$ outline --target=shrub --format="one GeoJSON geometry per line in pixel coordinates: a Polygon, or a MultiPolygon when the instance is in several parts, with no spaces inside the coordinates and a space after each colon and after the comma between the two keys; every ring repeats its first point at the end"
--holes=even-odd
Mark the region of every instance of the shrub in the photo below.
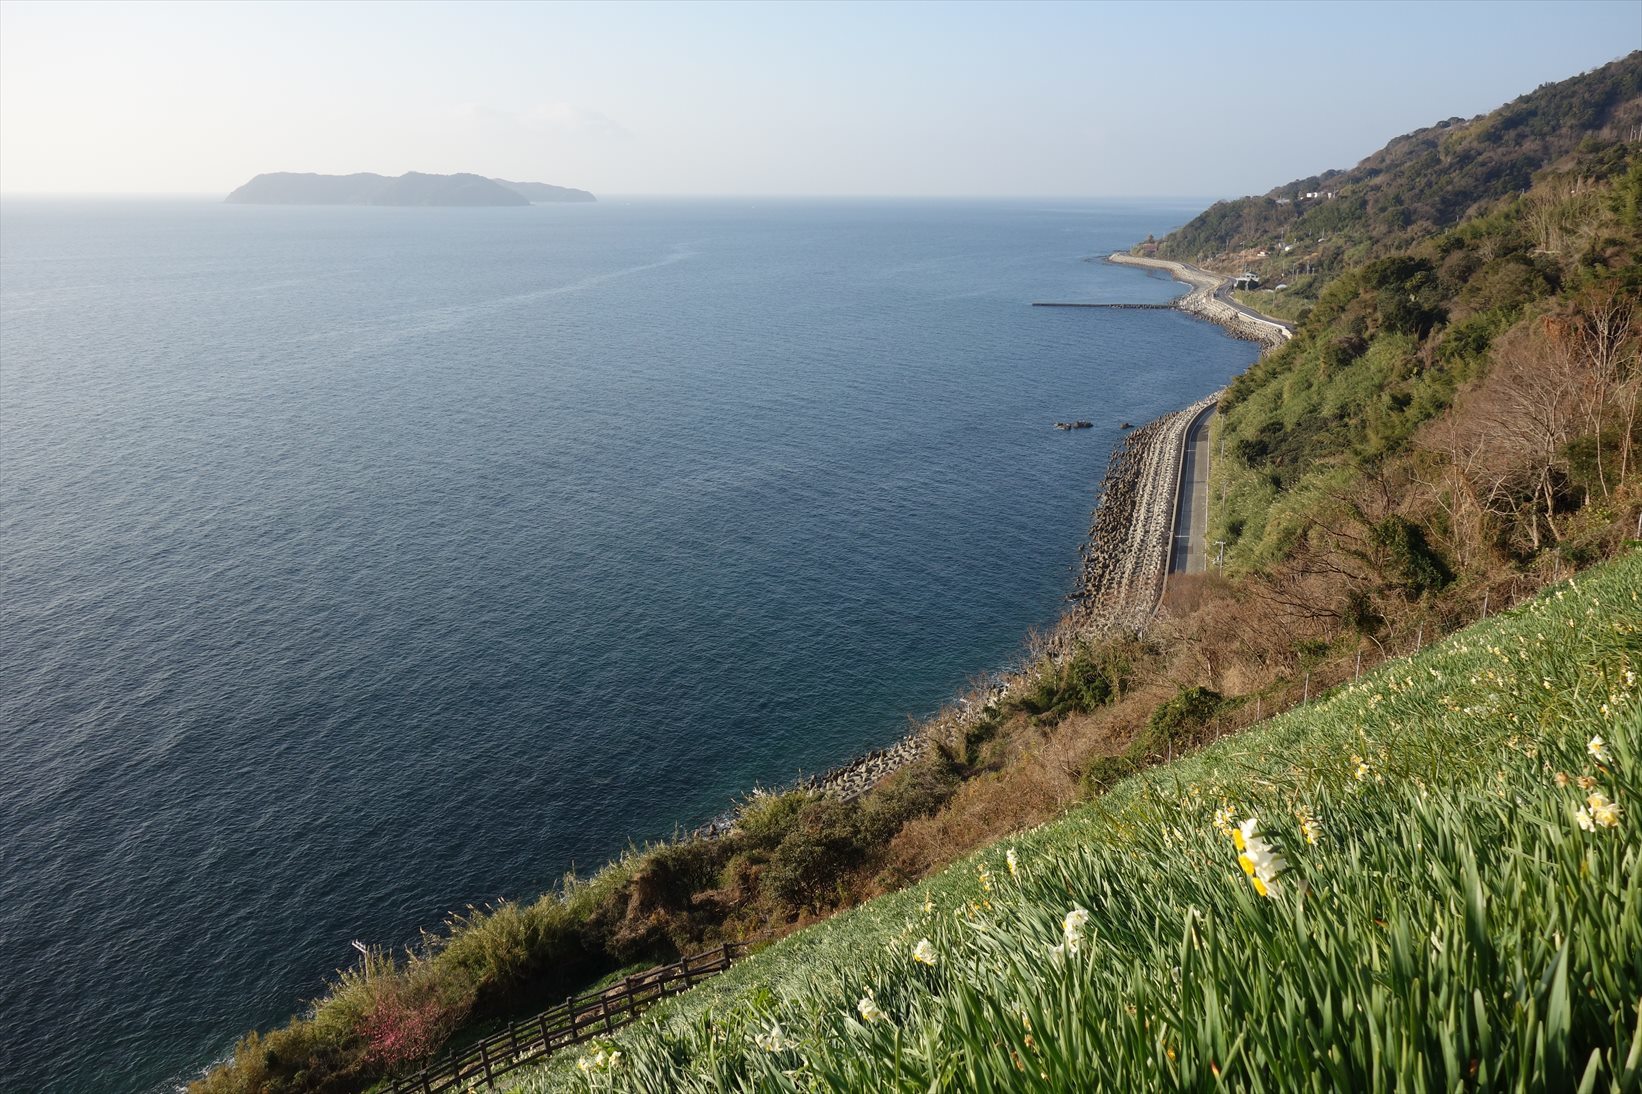
{"type": "Polygon", "coordinates": [[[1454,574],[1447,564],[1428,542],[1422,528],[1401,516],[1391,515],[1376,523],[1371,530],[1372,541],[1386,554],[1385,574],[1410,598],[1442,589],[1453,581],[1454,574]]]}
{"type": "Polygon", "coordinates": [[[906,767],[886,780],[863,800],[859,820],[860,838],[866,846],[881,846],[887,844],[909,820],[932,814],[949,800],[960,782],[958,773],[936,753],[906,767]]]}
{"type": "Polygon", "coordinates": [[[1035,724],[1054,725],[1072,713],[1085,713],[1110,701],[1121,686],[1125,664],[1110,647],[1098,649],[1087,644],[1080,644],[1058,662],[1048,659],[1041,665],[1031,687],[1013,701],[1013,706],[1031,715],[1035,724]]]}
{"type": "Polygon", "coordinates": [[[1138,758],[1177,750],[1186,745],[1224,708],[1225,698],[1215,690],[1200,686],[1186,689],[1154,710],[1144,730],[1130,747],[1130,752],[1138,758]]]}
{"type": "Polygon", "coordinates": [[[816,797],[810,801],[771,854],[761,881],[767,896],[785,911],[820,910],[835,892],[847,871],[861,862],[863,848],[858,821],[859,806],[831,797],[816,797]]]}
{"type": "Polygon", "coordinates": [[[780,843],[806,806],[815,796],[813,792],[806,790],[796,790],[783,793],[755,792],[741,807],[737,817],[736,826],[744,843],[752,850],[770,850],[780,843]]]}

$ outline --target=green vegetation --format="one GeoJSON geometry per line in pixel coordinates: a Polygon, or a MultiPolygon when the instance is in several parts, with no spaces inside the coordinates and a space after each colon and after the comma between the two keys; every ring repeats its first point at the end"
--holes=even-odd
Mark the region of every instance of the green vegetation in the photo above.
{"type": "MultiPolygon", "coordinates": [[[[1641,441],[1638,296],[1642,296],[1642,254],[1638,234],[1642,179],[1635,128],[1618,132],[1615,120],[1642,113],[1634,86],[1642,69],[1642,53],[1603,70],[1538,93],[1467,127],[1465,141],[1517,128],[1512,112],[1543,121],[1561,110],[1596,119],[1596,129],[1542,142],[1558,155],[1505,195],[1487,201],[1484,187],[1462,207],[1472,215],[1423,236],[1359,225],[1374,257],[1311,276],[1303,284],[1315,296],[1290,342],[1232,383],[1215,426],[1226,456],[1213,469],[1210,539],[1225,539],[1227,571],[1284,581],[1332,573],[1334,588],[1311,599],[1339,619],[1348,600],[1367,610],[1358,619],[1384,617],[1387,598],[1420,599],[1468,576],[1545,564],[1548,554],[1590,553],[1577,515],[1635,503],[1635,454],[1641,441]]],[[[1423,175],[1408,175],[1395,156],[1381,155],[1373,184],[1381,195],[1425,193],[1423,175]]],[[[1195,236],[1187,231],[1164,242],[1184,246],[1195,236]]]]}
{"type": "MultiPolygon", "coordinates": [[[[979,854],[914,889],[885,898],[779,943],[595,1049],[565,1054],[517,1086],[528,1094],[562,1090],[1074,1090],[1199,1089],[1622,1091],[1642,1083],[1642,635],[1642,554],[1634,553],[1311,704],[1130,780],[1064,818],[979,854]]],[[[1209,698],[1180,696],[1160,722],[1192,722],[1209,698]]]]}
{"type": "Polygon", "coordinates": [[[1018,710],[1030,715],[1033,724],[1053,726],[1070,714],[1088,712],[1108,702],[1122,690],[1129,669],[1120,646],[1080,642],[1060,661],[1046,660],[1041,663],[1037,672],[1027,678],[1030,684],[1004,706],[1005,712],[1018,710]]]}

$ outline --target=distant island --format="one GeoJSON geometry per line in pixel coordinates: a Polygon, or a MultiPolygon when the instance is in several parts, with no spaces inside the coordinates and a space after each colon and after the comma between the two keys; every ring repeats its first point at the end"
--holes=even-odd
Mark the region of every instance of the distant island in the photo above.
{"type": "Polygon", "coordinates": [[[225,202],[248,204],[300,204],[418,206],[516,206],[550,202],[592,202],[597,200],[591,192],[536,182],[513,182],[466,173],[443,175],[408,172],[396,178],[370,173],[327,175],[312,173],[277,172],[260,174],[228,195],[225,202]]]}

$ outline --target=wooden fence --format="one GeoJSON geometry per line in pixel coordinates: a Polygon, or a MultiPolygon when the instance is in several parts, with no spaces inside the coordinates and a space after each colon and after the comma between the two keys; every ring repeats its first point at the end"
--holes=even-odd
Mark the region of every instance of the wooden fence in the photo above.
{"type": "Polygon", "coordinates": [[[569,998],[565,1002],[466,1047],[416,1073],[392,1078],[386,1088],[394,1094],[434,1094],[492,1082],[497,1078],[562,1048],[609,1032],[633,1020],[645,1005],[691,987],[697,982],[723,970],[743,954],[743,944],[725,943],[721,947],[631,976],[604,989],[569,998]]]}

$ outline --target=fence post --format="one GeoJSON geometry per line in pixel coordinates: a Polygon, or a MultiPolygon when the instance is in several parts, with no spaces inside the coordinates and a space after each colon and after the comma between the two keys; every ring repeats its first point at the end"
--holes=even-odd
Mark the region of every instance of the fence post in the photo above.
{"type": "Polygon", "coordinates": [[[508,1031],[511,1050],[513,1057],[517,1058],[521,1054],[520,1051],[517,1023],[509,1025],[508,1031]]]}
{"type": "Polygon", "coordinates": [[[605,1030],[608,1033],[613,1031],[613,1025],[610,1013],[608,997],[601,1000],[601,1013],[605,1030]]]}
{"type": "Polygon", "coordinates": [[[492,1070],[487,1048],[484,1041],[480,1041],[479,1045],[481,1065],[487,1085],[493,1082],[492,1070]]]}
{"type": "Polygon", "coordinates": [[[538,1020],[543,1042],[544,1050],[550,1050],[552,1046],[552,1038],[549,1029],[545,1012],[538,1016],[538,1020]]]}
{"type": "Polygon", "coordinates": [[[1416,652],[1419,652],[1423,647],[1423,621],[1417,629],[1417,635],[1416,652]]]}
{"type": "Polygon", "coordinates": [[[1360,647],[1356,653],[1356,658],[1354,679],[1360,679],[1361,671],[1362,652],[1360,647]]]}
{"type": "Polygon", "coordinates": [[[421,1083],[423,1094],[432,1094],[431,1082],[430,1081],[429,1070],[424,1069],[421,1074],[421,1083]]]}
{"type": "Polygon", "coordinates": [[[689,965],[689,956],[684,956],[679,963],[686,989],[693,987],[692,983],[689,965]]]}
{"type": "Polygon", "coordinates": [[[1488,615],[1489,598],[1489,594],[1486,590],[1485,593],[1482,609],[1482,618],[1486,619],[1488,615]]]}

